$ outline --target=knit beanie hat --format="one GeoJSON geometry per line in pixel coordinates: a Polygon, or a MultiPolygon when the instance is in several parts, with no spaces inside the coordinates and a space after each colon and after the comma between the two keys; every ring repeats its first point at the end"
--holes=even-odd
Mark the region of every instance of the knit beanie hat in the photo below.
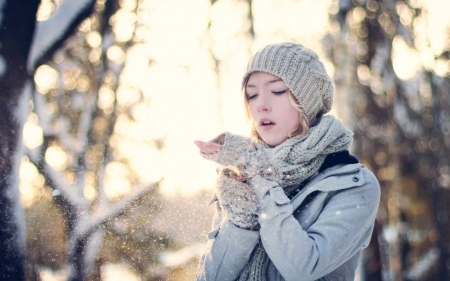
{"type": "Polygon", "coordinates": [[[292,93],[296,99],[300,107],[306,115],[311,126],[319,113],[322,115],[330,111],[332,105],[334,90],[333,83],[331,79],[328,75],[323,65],[319,60],[317,54],[299,44],[291,43],[280,43],[282,44],[269,45],[257,52],[249,61],[246,72],[243,79],[242,86],[244,88],[250,74],[259,71],[265,72],[281,78],[292,93]]]}

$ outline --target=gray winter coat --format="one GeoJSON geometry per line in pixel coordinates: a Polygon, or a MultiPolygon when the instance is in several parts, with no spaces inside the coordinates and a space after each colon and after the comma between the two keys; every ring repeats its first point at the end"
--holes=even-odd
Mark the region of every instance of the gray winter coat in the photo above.
{"type": "Polygon", "coordinates": [[[380,189],[378,181],[371,172],[358,163],[331,167],[313,177],[309,181],[291,201],[276,183],[257,176],[251,180],[260,205],[259,222],[261,230],[255,231],[239,228],[229,221],[216,202],[216,211],[213,221],[213,229],[208,235],[207,251],[201,259],[196,280],[210,280],[224,281],[237,279],[248,261],[255,246],[261,240],[270,260],[266,271],[267,281],[343,280],[354,280],[355,271],[359,261],[361,249],[368,247],[380,198],[380,189]]]}

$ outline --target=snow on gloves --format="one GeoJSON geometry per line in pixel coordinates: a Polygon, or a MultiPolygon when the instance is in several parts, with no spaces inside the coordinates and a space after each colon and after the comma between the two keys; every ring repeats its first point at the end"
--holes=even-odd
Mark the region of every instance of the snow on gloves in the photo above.
{"type": "Polygon", "coordinates": [[[219,171],[217,182],[217,196],[221,206],[222,210],[224,210],[229,220],[239,227],[249,229],[259,229],[259,225],[257,220],[258,216],[256,215],[258,208],[258,202],[255,194],[250,184],[236,180],[234,177],[237,176],[231,169],[224,168],[219,171]]]}
{"type": "Polygon", "coordinates": [[[269,179],[274,179],[276,174],[274,167],[269,166],[269,160],[264,151],[255,147],[250,139],[229,133],[223,133],[211,141],[212,142],[222,145],[221,150],[217,153],[202,155],[206,159],[211,160],[221,165],[219,172],[217,183],[217,195],[222,208],[226,213],[229,219],[236,225],[243,228],[251,229],[255,229],[259,228],[257,220],[258,201],[251,185],[246,182],[240,182],[237,178],[249,179],[257,174],[269,179]]]}

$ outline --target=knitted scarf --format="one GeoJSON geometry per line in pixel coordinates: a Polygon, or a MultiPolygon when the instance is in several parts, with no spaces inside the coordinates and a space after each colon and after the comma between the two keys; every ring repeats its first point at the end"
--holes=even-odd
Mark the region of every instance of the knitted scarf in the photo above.
{"type": "MultiPolygon", "coordinates": [[[[218,178],[217,193],[220,204],[230,220],[239,227],[250,229],[259,229],[256,212],[258,205],[255,194],[251,186],[233,179],[228,176],[234,173],[245,178],[250,178],[258,173],[266,179],[276,181],[284,190],[286,195],[291,194],[301,183],[317,173],[328,154],[335,153],[340,151],[347,150],[352,140],[352,132],[346,128],[341,122],[330,115],[321,118],[315,126],[311,127],[308,133],[301,138],[292,138],[288,139],[276,147],[270,147],[263,142],[254,143],[250,139],[228,133],[223,134],[212,141],[222,145],[222,149],[217,153],[202,156],[206,158],[212,160],[223,166],[218,178]]],[[[249,261],[238,280],[265,280],[265,272],[268,260],[265,250],[260,242],[253,252],[249,261]]]]}
{"type": "Polygon", "coordinates": [[[270,147],[262,141],[254,143],[251,139],[229,133],[224,133],[211,141],[221,144],[222,148],[218,153],[203,155],[204,158],[217,162],[222,168],[226,168],[246,178],[250,178],[257,174],[259,174],[267,179],[275,181],[288,193],[291,186],[296,186],[317,172],[327,155],[333,153],[347,149],[352,140],[352,132],[346,128],[339,120],[335,119],[331,114],[321,118],[315,126],[311,127],[308,133],[301,138],[290,138],[275,147],[270,147]]]}
{"type": "Polygon", "coordinates": [[[348,149],[352,139],[353,133],[344,126],[341,122],[330,115],[322,118],[316,126],[311,127],[308,133],[304,137],[299,139],[295,138],[288,139],[278,146],[271,148],[261,141],[256,146],[265,151],[269,158],[270,165],[276,169],[275,182],[276,180],[288,195],[292,190],[305,180],[317,172],[328,154],[348,149]]]}

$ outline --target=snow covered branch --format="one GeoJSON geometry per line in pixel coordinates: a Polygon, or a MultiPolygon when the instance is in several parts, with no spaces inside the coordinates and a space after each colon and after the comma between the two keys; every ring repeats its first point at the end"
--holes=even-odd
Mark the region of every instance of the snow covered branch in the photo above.
{"type": "Polygon", "coordinates": [[[190,245],[176,251],[164,251],[159,254],[159,261],[168,267],[182,267],[186,265],[189,261],[195,258],[200,258],[204,252],[206,247],[206,243],[196,243],[191,245],[190,245]]]}
{"type": "Polygon", "coordinates": [[[89,223],[81,220],[79,226],[75,228],[75,236],[79,239],[87,237],[95,231],[99,226],[116,217],[123,212],[135,202],[159,186],[160,181],[147,185],[142,185],[133,189],[129,194],[111,206],[107,209],[97,209],[90,217],[89,223]]]}
{"type": "Polygon", "coordinates": [[[410,280],[423,280],[423,278],[428,271],[434,266],[436,261],[440,258],[440,253],[439,249],[435,248],[431,248],[424,254],[422,259],[420,261],[416,262],[412,268],[407,271],[406,275],[409,281],[410,280]]]}
{"type": "Polygon", "coordinates": [[[35,91],[33,97],[34,106],[34,110],[37,116],[39,121],[39,125],[42,129],[44,135],[48,135],[52,133],[51,119],[51,115],[50,114],[46,112],[45,107],[46,101],[44,95],[40,94],[39,92],[35,91]]]}
{"type": "Polygon", "coordinates": [[[28,72],[32,73],[40,62],[44,60],[49,56],[73,33],[72,31],[86,18],[92,13],[92,10],[96,1],[94,0],[65,0],[60,5],[57,11],[47,20],[38,23],[34,35],[33,41],[29,55],[27,67],[28,72]]]}
{"type": "Polygon", "coordinates": [[[81,196],[77,189],[65,183],[62,173],[56,171],[45,162],[40,165],[37,165],[39,171],[45,178],[47,183],[51,186],[52,190],[57,191],[55,195],[63,196],[72,206],[78,208],[76,209],[89,210],[90,205],[88,200],[81,196]]]}
{"type": "Polygon", "coordinates": [[[91,129],[92,125],[92,121],[93,113],[96,109],[96,107],[97,95],[91,95],[86,98],[85,110],[82,113],[80,120],[80,128],[78,134],[80,136],[79,143],[78,147],[79,149],[78,153],[81,153],[86,150],[89,140],[88,135],[89,137],[89,130],[91,129]]]}

